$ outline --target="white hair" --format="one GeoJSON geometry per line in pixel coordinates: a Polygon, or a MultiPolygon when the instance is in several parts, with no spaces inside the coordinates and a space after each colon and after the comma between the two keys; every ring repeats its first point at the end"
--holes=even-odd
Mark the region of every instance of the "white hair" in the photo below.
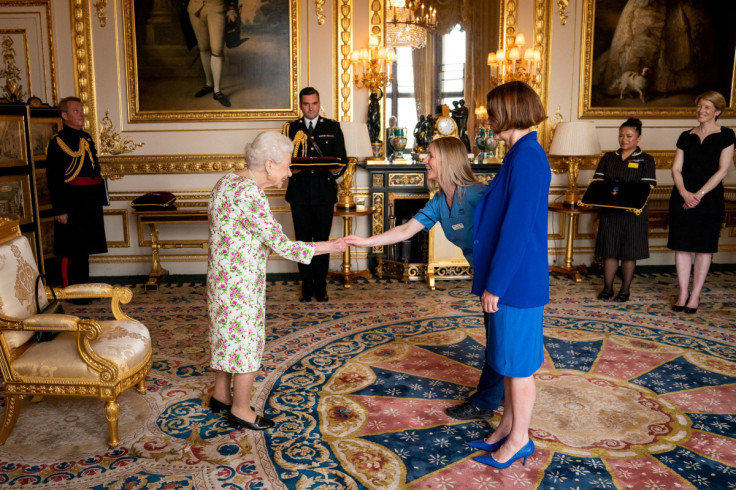
{"type": "Polygon", "coordinates": [[[251,143],[246,144],[244,154],[248,167],[257,170],[261,170],[269,159],[277,164],[283,161],[285,153],[291,154],[295,146],[289,138],[276,131],[265,131],[258,134],[251,143]]]}

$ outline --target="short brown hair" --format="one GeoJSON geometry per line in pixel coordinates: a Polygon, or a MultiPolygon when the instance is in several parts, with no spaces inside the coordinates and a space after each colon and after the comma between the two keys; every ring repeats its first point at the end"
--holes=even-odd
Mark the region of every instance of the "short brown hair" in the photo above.
{"type": "MultiPolygon", "coordinates": [[[[714,105],[716,110],[721,112],[726,108],[727,104],[725,99],[723,95],[716,91],[707,91],[702,94],[696,97],[695,102],[696,106],[702,99],[709,101],[714,105]]],[[[716,116],[717,121],[718,116],[716,116]]]]}
{"type": "Polygon", "coordinates": [[[449,136],[434,139],[429,145],[436,153],[436,157],[439,163],[438,179],[440,186],[445,185],[453,185],[459,188],[471,185],[478,182],[473,173],[470,167],[467,149],[462,141],[458,137],[449,136]]]}
{"type": "Polygon", "coordinates": [[[511,129],[527,129],[540,123],[547,118],[546,112],[538,95],[530,86],[525,83],[517,81],[513,81],[497,86],[487,94],[487,111],[489,119],[494,122],[497,127],[497,131],[503,131],[511,129]]]}
{"type": "Polygon", "coordinates": [[[313,95],[317,95],[318,101],[320,98],[320,96],[318,91],[313,87],[305,87],[300,91],[299,96],[299,101],[300,105],[304,96],[313,95]]]}
{"type": "Polygon", "coordinates": [[[62,113],[66,113],[68,110],[68,103],[72,101],[77,102],[81,104],[81,100],[78,97],[74,96],[64,97],[59,103],[58,108],[60,114],[62,113]]]}

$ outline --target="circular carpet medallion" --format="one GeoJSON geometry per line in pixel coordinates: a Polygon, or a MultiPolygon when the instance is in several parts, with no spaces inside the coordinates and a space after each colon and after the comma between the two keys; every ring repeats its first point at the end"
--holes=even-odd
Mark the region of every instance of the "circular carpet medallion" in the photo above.
{"type": "Polygon", "coordinates": [[[501,488],[505,485],[592,488],[731,488],[736,478],[736,418],[732,415],[736,394],[736,356],[731,348],[729,359],[712,353],[729,351],[729,346],[668,333],[655,328],[630,327],[622,323],[545,316],[545,362],[536,374],[537,396],[530,432],[538,449],[523,467],[520,460],[504,471],[477,463],[472,458],[485,453],[468,447],[465,442],[488,435],[499,422],[502,407],[491,421],[459,421],[448,417],[443,410],[465,399],[473,390],[483,364],[485,339],[481,316],[461,316],[391,323],[337,336],[290,364],[280,366],[265,396],[265,413],[278,421],[275,429],[265,433],[264,446],[271,455],[277,476],[287,488],[501,488]]]}

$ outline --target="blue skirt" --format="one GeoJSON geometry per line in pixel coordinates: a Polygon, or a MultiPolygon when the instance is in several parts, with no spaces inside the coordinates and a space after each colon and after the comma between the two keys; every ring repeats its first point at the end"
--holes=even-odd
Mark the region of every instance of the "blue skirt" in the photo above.
{"type": "Polygon", "coordinates": [[[520,308],[499,304],[499,310],[494,313],[485,313],[485,318],[487,337],[486,362],[497,372],[507,377],[528,377],[534,374],[544,362],[543,339],[543,306],[530,308],[520,308]]]}

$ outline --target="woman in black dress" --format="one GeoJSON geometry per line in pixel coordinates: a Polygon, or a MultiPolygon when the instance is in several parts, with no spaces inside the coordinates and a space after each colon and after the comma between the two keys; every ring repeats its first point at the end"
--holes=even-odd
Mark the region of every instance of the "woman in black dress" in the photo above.
{"type": "Polygon", "coordinates": [[[681,134],[677,142],[677,147],[672,167],[674,186],[670,199],[669,208],[670,222],[668,248],[675,250],[675,260],[680,291],[673,310],[695,313],[699,307],[701,290],[708,272],[713,253],[717,252],[720,232],[724,216],[724,193],[722,182],[733,159],[736,137],[733,130],[717,125],[717,119],[726,105],[725,99],[719,92],[709,91],[696,98],[696,115],[698,126],[681,134]],[[688,291],[692,262],[691,253],[695,253],[692,290],[688,291]]]}
{"type": "MultiPolygon", "coordinates": [[[[626,302],[629,298],[631,284],[637,260],[649,258],[648,235],[648,219],[646,207],[640,215],[624,210],[605,208],[601,211],[599,228],[596,245],[596,255],[604,258],[604,287],[597,299],[608,300],[613,296],[613,283],[620,259],[622,271],[622,283],[618,294],[613,300],[617,302],[626,302]]],[[[620,147],[616,152],[606,152],[599,162],[593,179],[629,183],[643,182],[656,187],[655,164],[653,157],[641,151],[638,145],[641,139],[642,122],[635,118],[630,118],[620,126],[618,140],[620,147]]]]}

